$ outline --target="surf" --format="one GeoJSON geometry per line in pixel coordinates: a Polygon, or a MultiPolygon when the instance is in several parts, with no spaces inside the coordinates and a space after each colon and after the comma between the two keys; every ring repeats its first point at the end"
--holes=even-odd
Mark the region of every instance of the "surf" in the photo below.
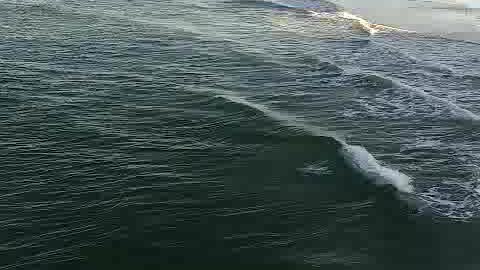
{"type": "Polygon", "coordinates": [[[408,33],[414,32],[408,30],[371,22],[359,16],[346,11],[338,5],[332,2],[324,1],[315,2],[311,1],[294,1],[296,0],[284,1],[272,0],[267,2],[282,7],[290,9],[293,9],[308,13],[317,18],[333,20],[340,22],[347,20],[352,24],[352,28],[357,29],[370,35],[374,35],[383,32],[394,32],[392,31],[408,33]]]}
{"type": "Polygon", "coordinates": [[[387,32],[392,31],[408,33],[413,33],[413,31],[387,26],[388,25],[377,24],[370,22],[365,19],[358,16],[345,11],[338,13],[338,17],[353,21],[353,24],[354,28],[359,29],[371,35],[374,35],[380,32],[387,32]]]}
{"type": "Polygon", "coordinates": [[[480,121],[480,116],[466,109],[461,107],[455,103],[447,99],[440,98],[419,88],[408,85],[390,77],[375,73],[373,73],[366,76],[369,80],[383,84],[386,87],[393,87],[406,90],[414,94],[423,98],[428,102],[434,102],[438,104],[446,107],[450,112],[453,117],[459,120],[469,121],[476,122],[480,121]]]}
{"type": "Polygon", "coordinates": [[[272,110],[264,105],[252,102],[243,97],[239,96],[235,93],[227,91],[215,89],[204,89],[202,90],[192,90],[198,92],[207,92],[212,93],[216,96],[231,102],[245,106],[256,110],[268,117],[289,127],[295,128],[299,128],[307,132],[312,136],[323,137],[334,140],[339,146],[338,152],[351,168],[370,180],[375,184],[380,186],[391,185],[397,190],[402,193],[410,193],[414,192],[414,188],[412,184],[413,179],[401,172],[384,165],[373,156],[367,149],[362,146],[349,144],[343,139],[333,132],[324,130],[318,127],[312,126],[303,122],[300,118],[285,113],[272,110]]]}

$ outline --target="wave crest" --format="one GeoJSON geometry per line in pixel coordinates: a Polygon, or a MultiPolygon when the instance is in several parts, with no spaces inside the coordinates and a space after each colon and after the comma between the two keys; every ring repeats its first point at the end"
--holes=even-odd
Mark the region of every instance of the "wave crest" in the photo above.
{"type": "Polygon", "coordinates": [[[411,183],[412,179],[399,171],[381,165],[364,147],[351,145],[344,143],[342,149],[343,155],[353,168],[360,172],[366,177],[375,181],[376,184],[381,185],[392,185],[400,191],[407,193],[411,193],[414,189],[411,183]]]}
{"type": "Polygon", "coordinates": [[[412,179],[399,171],[393,169],[380,164],[378,160],[362,146],[350,145],[331,132],[323,131],[319,128],[303,123],[296,117],[283,113],[274,111],[263,105],[251,102],[228,91],[214,90],[205,90],[208,92],[213,92],[217,96],[225,99],[231,102],[243,105],[256,110],[273,119],[291,127],[302,129],[314,136],[326,137],[334,140],[341,145],[341,149],[340,153],[346,162],[354,169],[378,185],[391,185],[401,192],[409,193],[413,192],[412,179]]]}
{"type": "Polygon", "coordinates": [[[343,12],[339,12],[338,15],[342,18],[346,19],[351,20],[354,22],[353,26],[358,29],[362,30],[371,35],[374,35],[382,31],[391,31],[402,32],[411,33],[412,31],[407,30],[388,26],[380,24],[375,24],[368,21],[360,17],[344,11],[343,12]]]}

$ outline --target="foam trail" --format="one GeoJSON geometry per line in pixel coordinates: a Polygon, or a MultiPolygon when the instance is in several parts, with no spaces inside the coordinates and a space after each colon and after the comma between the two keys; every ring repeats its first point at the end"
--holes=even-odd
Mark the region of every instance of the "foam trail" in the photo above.
{"type": "Polygon", "coordinates": [[[410,61],[417,64],[420,64],[425,70],[437,72],[441,72],[453,74],[457,73],[451,68],[443,64],[436,62],[427,62],[411,55],[403,52],[401,51],[397,48],[391,45],[381,42],[377,42],[377,44],[379,44],[385,48],[391,53],[400,55],[402,57],[406,58],[410,61]]]}
{"type": "Polygon", "coordinates": [[[432,100],[443,104],[447,106],[450,110],[452,114],[458,118],[471,121],[480,121],[480,116],[479,116],[468,110],[460,107],[454,103],[448,100],[447,100],[433,96],[419,89],[414,89],[415,91],[426,99],[428,100],[432,100]]]}
{"type": "MultiPolygon", "coordinates": [[[[407,85],[401,82],[387,76],[382,75],[377,73],[372,72],[367,76],[386,85],[400,89],[404,89],[409,91],[423,98],[428,101],[433,101],[437,103],[437,104],[441,104],[448,108],[451,114],[458,119],[468,121],[473,121],[475,122],[480,121],[480,116],[471,111],[463,108],[451,101],[447,99],[440,98],[426,92],[418,88],[407,85]]],[[[357,68],[351,68],[349,74],[366,75],[357,68]]]]}
{"type": "MultiPolygon", "coordinates": [[[[453,115],[458,118],[463,120],[474,121],[480,121],[480,116],[466,109],[462,108],[449,100],[443,99],[432,95],[420,89],[409,86],[392,79],[388,78],[386,79],[389,80],[397,87],[409,90],[419,95],[427,100],[431,100],[444,105],[448,108],[453,115]]],[[[382,77],[377,75],[375,76],[382,77]]]]}
{"type": "Polygon", "coordinates": [[[273,3],[273,4],[281,6],[288,8],[297,8],[294,5],[283,2],[285,1],[272,0],[270,1],[265,1],[268,2],[273,3]]]}
{"type": "Polygon", "coordinates": [[[343,12],[339,12],[338,15],[342,18],[355,21],[357,25],[358,26],[363,30],[370,34],[370,35],[374,35],[379,32],[383,30],[387,30],[401,32],[406,32],[411,33],[412,31],[397,28],[379,24],[375,24],[368,21],[360,17],[344,11],[343,12]]]}
{"type": "Polygon", "coordinates": [[[341,14],[340,12],[340,17],[347,19],[349,19],[357,22],[361,29],[362,29],[371,35],[373,35],[377,33],[379,31],[374,24],[372,24],[366,20],[357,16],[354,15],[347,12],[342,12],[341,14]]]}
{"type": "Polygon", "coordinates": [[[264,0],[264,2],[273,3],[273,4],[289,8],[306,11],[324,8],[325,6],[324,4],[319,2],[315,0],[264,0]]]}
{"type": "Polygon", "coordinates": [[[254,103],[227,91],[223,91],[213,90],[213,92],[218,94],[217,96],[238,104],[241,104],[257,110],[269,117],[292,127],[301,128],[315,136],[328,137],[337,141],[341,146],[340,153],[353,169],[359,172],[369,179],[373,180],[376,185],[393,185],[399,192],[411,193],[414,189],[411,184],[412,179],[406,175],[396,170],[383,166],[362,146],[350,145],[333,133],[302,123],[298,118],[282,113],[273,111],[263,105],[254,103]]]}

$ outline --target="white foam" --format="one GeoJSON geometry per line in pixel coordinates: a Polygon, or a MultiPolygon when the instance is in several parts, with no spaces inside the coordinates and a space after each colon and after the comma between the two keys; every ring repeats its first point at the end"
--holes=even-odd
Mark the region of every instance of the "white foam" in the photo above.
{"type": "Polygon", "coordinates": [[[480,199],[480,195],[478,192],[478,181],[457,182],[442,181],[441,185],[428,188],[426,191],[417,194],[418,198],[427,205],[429,210],[444,216],[455,219],[469,219],[479,215],[480,199]]]}
{"type": "Polygon", "coordinates": [[[311,164],[304,168],[302,168],[299,170],[305,173],[320,175],[327,175],[332,173],[327,163],[325,162],[320,162],[322,163],[311,164]]]}
{"type": "Polygon", "coordinates": [[[270,2],[280,6],[283,6],[289,8],[295,8],[295,6],[284,1],[274,0],[269,0],[271,1],[267,1],[265,2],[270,2]]]}
{"type": "Polygon", "coordinates": [[[286,7],[290,8],[294,8],[301,9],[310,13],[312,16],[324,19],[337,19],[341,18],[349,20],[354,21],[354,26],[357,27],[371,35],[374,35],[382,31],[391,31],[412,33],[413,31],[387,26],[385,25],[372,23],[365,19],[358,16],[345,11],[337,12],[317,12],[319,11],[314,9],[317,8],[319,4],[315,1],[295,0],[284,1],[278,0],[271,0],[267,2],[269,2],[286,7]]]}
{"type": "MultiPolygon", "coordinates": [[[[480,116],[471,111],[467,109],[463,108],[452,101],[448,99],[437,97],[418,88],[410,86],[388,76],[374,72],[369,72],[366,74],[377,77],[380,80],[385,81],[390,83],[393,87],[406,90],[421,97],[427,101],[431,101],[437,104],[443,105],[449,111],[452,116],[459,120],[476,122],[480,120],[480,116]]],[[[365,71],[362,70],[356,67],[349,67],[351,68],[342,67],[348,74],[357,75],[365,75],[365,71]]]]}
{"type": "Polygon", "coordinates": [[[381,165],[365,148],[360,146],[350,145],[343,143],[342,151],[344,156],[356,170],[362,173],[366,177],[373,180],[380,185],[392,185],[400,191],[408,193],[413,192],[412,179],[408,176],[398,171],[381,165]]]}
{"type": "Polygon", "coordinates": [[[424,69],[431,71],[440,72],[445,72],[453,74],[457,73],[452,69],[452,68],[441,63],[432,61],[428,61],[422,60],[416,57],[409,54],[403,52],[396,47],[382,42],[377,42],[377,44],[379,44],[383,47],[387,49],[391,53],[400,55],[402,57],[406,58],[412,62],[415,63],[422,65],[424,69]]]}
{"type": "Polygon", "coordinates": [[[319,12],[310,10],[309,13],[314,17],[320,18],[323,19],[328,19],[333,20],[338,19],[338,14],[329,12],[319,12]]]}
{"type": "Polygon", "coordinates": [[[260,104],[253,103],[241,97],[236,96],[231,94],[220,94],[218,96],[235,103],[241,104],[257,110],[261,112],[267,116],[278,121],[284,122],[283,123],[288,126],[299,127],[307,130],[307,127],[301,124],[300,120],[295,117],[282,113],[273,111],[269,109],[265,106],[260,104]]]}
{"type": "Polygon", "coordinates": [[[376,34],[379,31],[374,24],[372,24],[366,20],[362,18],[355,15],[351,14],[347,12],[342,12],[338,15],[343,18],[355,21],[358,25],[359,26],[368,33],[372,35],[376,34]]]}
{"type": "Polygon", "coordinates": [[[391,31],[399,32],[403,32],[412,33],[412,31],[407,30],[388,26],[380,24],[375,24],[368,21],[367,20],[353,14],[344,11],[340,12],[318,12],[310,10],[309,11],[312,16],[324,19],[330,19],[335,20],[342,19],[346,19],[354,22],[353,26],[359,28],[363,31],[371,35],[374,35],[380,32],[393,32],[391,31]]]}
{"type": "Polygon", "coordinates": [[[388,78],[398,87],[406,89],[419,95],[428,101],[429,100],[433,101],[446,106],[455,117],[463,120],[474,121],[480,121],[480,116],[470,111],[459,106],[453,102],[447,99],[443,99],[432,95],[420,89],[406,85],[395,80],[388,78]]]}
{"type": "Polygon", "coordinates": [[[319,2],[315,0],[265,0],[263,1],[269,2],[286,7],[291,8],[306,10],[309,10],[321,8],[323,5],[319,2]]]}
{"type": "Polygon", "coordinates": [[[355,24],[358,26],[363,30],[370,34],[370,35],[374,35],[379,32],[382,31],[387,31],[408,32],[413,32],[408,30],[407,30],[388,26],[380,24],[375,24],[368,21],[360,17],[350,13],[343,11],[344,12],[339,12],[338,15],[342,18],[350,20],[352,20],[357,23],[355,24]]]}

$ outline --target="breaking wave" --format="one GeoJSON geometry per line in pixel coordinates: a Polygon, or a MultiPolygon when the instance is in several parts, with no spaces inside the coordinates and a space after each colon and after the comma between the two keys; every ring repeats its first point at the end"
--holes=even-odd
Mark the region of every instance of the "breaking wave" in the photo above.
{"type": "Polygon", "coordinates": [[[383,185],[392,185],[402,192],[411,193],[414,189],[411,183],[412,181],[410,177],[398,171],[382,165],[378,162],[372,154],[367,151],[364,147],[343,143],[343,147],[342,149],[343,155],[349,162],[353,168],[362,173],[366,177],[375,181],[376,184],[383,185]]]}
{"type": "Polygon", "coordinates": [[[354,27],[363,31],[371,35],[374,35],[380,32],[389,32],[393,31],[398,32],[404,32],[409,33],[413,31],[411,31],[402,29],[388,26],[385,25],[372,23],[360,17],[350,13],[344,11],[338,13],[338,16],[345,19],[351,20],[354,22],[353,25],[354,27]]]}
{"type": "Polygon", "coordinates": [[[226,100],[252,108],[275,120],[280,122],[287,126],[296,128],[300,128],[314,136],[323,137],[335,140],[339,145],[339,152],[350,167],[378,185],[390,185],[394,187],[400,192],[409,193],[413,192],[412,179],[401,172],[383,165],[370,153],[363,146],[351,145],[346,142],[333,133],[304,123],[296,117],[280,112],[274,111],[263,105],[251,102],[228,91],[210,90],[218,96],[226,100]]]}
{"type": "Polygon", "coordinates": [[[404,32],[409,33],[414,32],[408,30],[397,28],[385,25],[372,23],[365,19],[358,16],[342,10],[336,5],[332,3],[328,2],[306,1],[297,1],[293,0],[289,1],[285,1],[271,0],[270,3],[288,8],[296,9],[308,12],[314,17],[331,19],[334,20],[347,20],[351,22],[353,28],[357,29],[366,33],[370,35],[374,35],[380,32],[404,32]]]}

